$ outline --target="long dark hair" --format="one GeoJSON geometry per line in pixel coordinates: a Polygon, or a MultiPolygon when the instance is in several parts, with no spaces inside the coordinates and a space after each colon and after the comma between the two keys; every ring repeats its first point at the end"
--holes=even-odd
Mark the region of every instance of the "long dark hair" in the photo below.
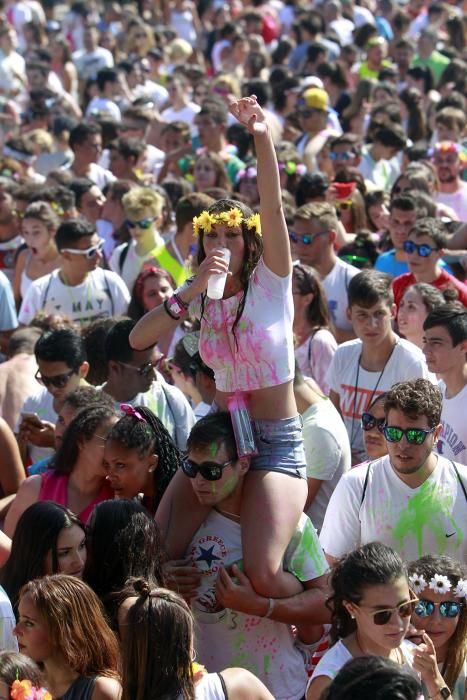
{"type": "Polygon", "coordinates": [[[18,596],[21,587],[32,580],[45,575],[45,559],[48,553],[52,553],[52,573],[58,573],[57,541],[61,531],[76,525],[82,529],[84,538],[84,526],[76,515],[63,506],[50,501],[40,501],[29,506],[23,513],[19,519],[12,540],[11,553],[0,574],[0,582],[11,600],[13,606],[17,608],[18,596]]]}
{"type": "Polygon", "coordinates": [[[115,441],[130,449],[135,449],[141,454],[151,451],[158,455],[159,459],[157,468],[153,470],[155,507],[157,507],[167,487],[174,475],[181,466],[182,456],[169,433],[157,416],[149,408],[138,406],[134,410],[143,417],[145,421],[142,421],[134,415],[125,415],[113,425],[108,435],[108,441],[115,441]]]}
{"type": "MultiPolygon", "coordinates": [[[[243,263],[240,275],[243,293],[239,303],[235,320],[232,327],[232,331],[237,346],[237,340],[235,336],[235,331],[242,315],[246,300],[251,275],[258,263],[263,251],[262,237],[252,229],[249,229],[245,223],[242,223],[241,227],[245,245],[243,263]]],[[[244,219],[248,219],[254,213],[245,203],[231,199],[221,199],[213,204],[207,211],[211,214],[218,214],[229,210],[236,207],[241,211],[244,219]]],[[[203,244],[204,234],[202,228],[199,235],[198,256],[198,266],[206,257],[203,244]]],[[[203,293],[201,301],[201,317],[203,317],[206,297],[206,293],[203,293]]]]}
{"type": "Polygon", "coordinates": [[[122,700],[166,700],[170,698],[180,698],[184,700],[195,700],[195,687],[192,666],[193,636],[194,631],[193,618],[189,607],[183,599],[172,591],[160,588],[154,588],[144,580],[131,581],[126,593],[127,597],[137,596],[137,600],[128,610],[123,638],[123,689],[122,700]]]}
{"type": "Polygon", "coordinates": [[[321,700],[380,700],[418,700],[421,696],[421,686],[418,680],[410,673],[405,671],[391,660],[376,656],[354,658],[342,667],[330,685],[322,694],[321,700]]]}
{"type": "Polygon", "coordinates": [[[356,621],[351,618],[343,602],[359,603],[366,588],[370,586],[390,583],[401,577],[408,577],[406,566],[396,552],[388,546],[378,542],[372,542],[352,551],[340,559],[333,568],[331,576],[331,586],[333,593],[326,603],[332,614],[332,635],[334,640],[346,637],[357,629],[356,621]]]}
{"type": "MultiPolygon", "coordinates": [[[[448,642],[446,656],[441,673],[452,692],[467,657],[467,608],[464,601],[454,633],[448,642]]],[[[417,574],[423,576],[428,584],[431,578],[436,574],[447,576],[454,590],[460,579],[467,579],[467,566],[447,556],[441,555],[426,555],[409,564],[409,574],[417,574]]]]}
{"type": "Polygon", "coordinates": [[[118,606],[121,601],[118,596],[112,595],[123,589],[128,578],[133,577],[143,577],[157,585],[164,585],[163,563],[164,552],[158,527],[149,512],[137,501],[128,499],[103,501],[95,507],[88,528],[88,554],[83,576],[84,580],[89,584],[104,604],[111,620],[115,625],[118,606]]]}
{"type": "Polygon", "coordinates": [[[312,329],[317,330],[321,328],[332,329],[332,322],[327,301],[325,292],[316,270],[310,266],[303,264],[297,264],[293,266],[293,280],[296,284],[300,295],[305,295],[313,292],[313,298],[306,310],[306,317],[308,322],[312,329]]]}
{"type": "Polygon", "coordinates": [[[117,411],[112,407],[104,405],[94,405],[83,409],[78,413],[65,430],[61,444],[51,461],[50,467],[58,474],[69,475],[73,470],[78,459],[80,451],[83,447],[83,443],[88,442],[92,439],[98,428],[101,424],[117,416],[117,411]]]}

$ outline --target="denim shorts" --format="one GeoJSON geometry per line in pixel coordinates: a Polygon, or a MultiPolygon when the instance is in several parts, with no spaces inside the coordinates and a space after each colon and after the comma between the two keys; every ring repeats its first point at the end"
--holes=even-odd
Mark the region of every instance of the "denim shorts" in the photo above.
{"type": "Polygon", "coordinates": [[[277,471],[298,478],[306,478],[306,462],[302,434],[302,417],[298,415],[294,417],[277,420],[260,420],[252,419],[252,423],[259,455],[252,457],[250,465],[251,470],[277,471]]]}

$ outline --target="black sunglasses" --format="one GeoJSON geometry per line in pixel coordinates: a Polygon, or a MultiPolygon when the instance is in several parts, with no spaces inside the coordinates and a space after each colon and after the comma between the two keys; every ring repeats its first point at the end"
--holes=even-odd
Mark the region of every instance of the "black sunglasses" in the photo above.
{"type": "Polygon", "coordinates": [[[56,375],[51,377],[44,376],[38,369],[35,375],[35,379],[41,384],[47,387],[51,385],[57,388],[64,388],[68,382],[71,376],[76,373],[76,370],[72,370],[68,373],[56,375]]]}
{"type": "Polygon", "coordinates": [[[182,472],[190,478],[194,479],[199,472],[203,478],[209,481],[216,481],[222,478],[223,469],[236,461],[236,459],[232,459],[222,464],[212,461],[206,461],[198,464],[187,458],[182,463],[182,472]]]}
{"type": "Polygon", "coordinates": [[[364,412],[361,417],[362,428],[365,432],[373,429],[376,427],[380,432],[383,432],[383,428],[385,424],[385,417],[381,418],[377,418],[368,412],[364,412]]]}

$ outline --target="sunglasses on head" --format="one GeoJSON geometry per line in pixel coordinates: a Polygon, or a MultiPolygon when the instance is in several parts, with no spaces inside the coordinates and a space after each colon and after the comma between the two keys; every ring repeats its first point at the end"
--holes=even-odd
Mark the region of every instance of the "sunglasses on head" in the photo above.
{"type": "Polygon", "coordinates": [[[418,428],[413,428],[403,429],[399,427],[385,425],[382,431],[387,441],[393,443],[400,442],[405,434],[407,442],[412,445],[419,445],[423,444],[427,436],[428,435],[434,432],[435,428],[429,429],[429,430],[418,428]]]}
{"type": "Polygon", "coordinates": [[[222,464],[212,461],[205,461],[200,464],[198,464],[187,458],[182,463],[182,470],[187,477],[194,479],[199,472],[202,477],[208,481],[216,481],[221,479],[223,470],[225,468],[236,461],[236,459],[231,459],[222,464]]]}
{"type": "Polygon", "coordinates": [[[364,412],[361,417],[362,428],[365,432],[373,429],[376,427],[380,432],[383,432],[383,428],[385,423],[386,418],[377,418],[368,412],[364,412]]]}
{"type": "Polygon", "coordinates": [[[438,607],[441,617],[450,618],[454,618],[458,616],[465,604],[457,601],[444,601],[439,603],[435,603],[429,600],[424,599],[420,599],[416,604],[414,608],[414,613],[420,617],[428,617],[433,615],[435,608],[438,607]]]}
{"type": "Polygon", "coordinates": [[[327,229],[313,234],[304,234],[302,235],[292,231],[289,232],[289,238],[292,242],[296,243],[301,242],[305,245],[309,245],[313,243],[315,239],[319,237],[328,233],[327,229]]]}
{"type": "Polygon", "coordinates": [[[70,377],[77,371],[73,369],[66,373],[57,375],[50,377],[44,376],[38,369],[35,375],[35,379],[41,384],[46,387],[51,386],[58,388],[64,388],[68,382],[70,377]]]}
{"type": "Polygon", "coordinates": [[[131,220],[127,219],[125,223],[129,228],[133,228],[138,227],[142,229],[149,229],[151,225],[155,220],[155,217],[146,217],[146,218],[136,221],[131,220]]]}
{"type": "Polygon", "coordinates": [[[423,257],[428,257],[433,251],[438,249],[431,246],[427,244],[417,244],[411,240],[406,240],[403,245],[403,249],[406,253],[411,254],[417,251],[418,256],[423,257]]]}
{"type": "Polygon", "coordinates": [[[98,243],[84,250],[80,249],[70,248],[64,248],[59,252],[63,252],[70,253],[84,256],[88,259],[91,259],[101,252],[103,248],[104,242],[102,239],[98,243]]]}
{"type": "MultiPolygon", "coordinates": [[[[392,608],[388,608],[383,610],[371,611],[369,613],[373,618],[375,625],[380,626],[388,624],[393,614],[397,612],[400,617],[406,618],[411,616],[414,610],[415,605],[418,601],[418,599],[412,599],[392,608]]],[[[356,606],[360,608],[365,606],[356,606]]]]}

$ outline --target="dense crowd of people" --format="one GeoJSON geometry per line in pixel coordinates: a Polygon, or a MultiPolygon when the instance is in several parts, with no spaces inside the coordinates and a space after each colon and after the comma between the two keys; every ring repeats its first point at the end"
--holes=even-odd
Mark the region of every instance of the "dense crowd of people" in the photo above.
{"type": "Polygon", "coordinates": [[[460,0],[163,0],[150,2],[2,0],[0,10],[0,700],[467,700],[467,251],[467,6],[460,0]]]}

